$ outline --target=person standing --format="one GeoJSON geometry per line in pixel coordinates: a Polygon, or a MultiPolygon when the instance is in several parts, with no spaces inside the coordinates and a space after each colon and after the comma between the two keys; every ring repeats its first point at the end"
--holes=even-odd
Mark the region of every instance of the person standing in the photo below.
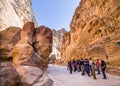
{"type": "Polygon", "coordinates": [[[88,59],[85,58],[84,61],[84,68],[82,72],[82,75],[85,75],[85,71],[88,75],[89,76],[90,76],[89,67],[89,63],[88,59]]]}
{"type": "Polygon", "coordinates": [[[103,79],[107,79],[105,71],[106,69],[106,64],[104,60],[101,60],[101,72],[102,70],[103,79]]]}
{"type": "Polygon", "coordinates": [[[72,69],[73,71],[72,66],[72,62],[70,60],[68,63],[68,68],[70,72],[71,75],[72,73],[72,69]]]}
{"type": "Polygon", "coordinates": [[[97,59],[96,64],[97,75],[100,75],[100,64],[99,59],[97,59]]]}
{"type": "Polygon", "coordinates": [[[77,64],[75,60],[73,59],[72,63],[74,68],[74,72],[78,71],[77,70],[77,64]]]}
{"type": "Polygon", "coordinates": [[[84,60],[82,58],[80,61],[81,68],[81,72],[84,68],[84,60]]]}
{"type": "Polygon", "coordinates": [[[85,64],[86,66],[86,59],[84,57],[83,63],[83,67],[82,74],[80,75],[85,75],[86,69],[85,64]]]}
{"type": "Polygon", "coordinates": [[[93,62],[90,57],[89,62],[89,63],[90,75],[93,75],[92,69],[93,65],[93,62]]]}
{"type": "Polygon", "coordinates": [[[98,79],[96,78],[95,67],[95,62],[93,61],[92,69],[93,79],[98,79]]]}
{"type": "Polygon", "coordinates": [[[80,59],[76,60],[77,68],[78,73],[80,71],[79,66],[79,60],[80,59]]]}
{"type": "Polygon", "coordinates": [[[79,73],[81,70],[81,60],[79,60],[78,69],[79,67],[79,73]]]}

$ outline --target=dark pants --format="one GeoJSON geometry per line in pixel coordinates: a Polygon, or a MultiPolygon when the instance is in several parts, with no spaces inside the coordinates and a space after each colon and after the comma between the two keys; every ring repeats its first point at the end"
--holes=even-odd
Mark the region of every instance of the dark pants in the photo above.
{"type": "Polygon", "coordinates": [[[81,71],[81,65],[79,63],[79,71],[81,71]]]}
{"type": "Polygon", "coordinates": [[[77,70],[77,66],[74,66],[74,72],[78,71],[77,70]]]}
{"type": "Polygon", "coordinates": [[[104,79],[108,78],[106,76],[105,70],[102,70],[102,74],[104,79]]]}
{"type": "Polygon", "coordinates": [[[90,71],[89,73],[90,69],[89,71],[89,66],[84,66],[84,68],[82,72],[82,75],[85,75],[85,71],[88,75],[89,77],[90,75],[90,71]]]}
{"type": "Polygon", "coordinates": [[[72,66],[69,66],[70,74],[72,74],[72,66]]]}

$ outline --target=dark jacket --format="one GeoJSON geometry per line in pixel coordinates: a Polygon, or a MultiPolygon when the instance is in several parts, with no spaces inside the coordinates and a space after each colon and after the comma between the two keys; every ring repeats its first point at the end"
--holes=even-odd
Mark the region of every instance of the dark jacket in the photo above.
{"type": "Polygon", "coordinates": [[[102,71],[105,71],[106,67],[106,65],[105,61],[102,60],[101,63],[101,67],[102,71]]]}

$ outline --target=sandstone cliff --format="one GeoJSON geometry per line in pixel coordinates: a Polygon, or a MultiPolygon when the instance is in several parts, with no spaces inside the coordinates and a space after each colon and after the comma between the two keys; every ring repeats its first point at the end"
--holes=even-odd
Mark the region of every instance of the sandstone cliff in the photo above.
{"type": "Polygon", "coordinates": [[[71,30],[70,31],[70,32],[65,34],[63,39],[62,50],[62,60],[66,62],[71,59],[75,58],[76,59],[85,57],[94,59],[98,58],[106,60],[109,64],[108,68],[112,69],[109,71],[114,71],[119,73],[120,75],[120,67],[119,69],[120,63],[120,23],[120,0],[81,0],[80,4],[77,8],[74,15],[70,25],[71,30]]]}
{"type": "Polygon", "coordinates": [[[51,57],[53,55],[55,55],[56,59],[60,59],[61,57],[61,51],[60,51],[63,38],[63,34],[67,31],[63,28],[57,31],[55,30],[52,30],[53,36],[53,41],[52,52],[50,56],[51,57]]]}
{"type": "Polygon", "coordinates": [[[16,26],[22,28],[22,27],[25,23],[29,21],[33,22],[37,25],[35,20],[33,12],[31,6],[31,1],[29,0],[0,0],[0,31],[5,29],[9,27],[10,26],[16,26]]]}
{"type": "Polygon", "coordinates": [[[31,6],[31,1],[29,0],[0,0],[0,86],[51,86],[53,82],[46,74],[45,72],[48,65],[47,64],[47,60],[46,60],[50,54],[52,50],[52,31],[48,28],[44,26],[41,26],[36,28],[37,24],[35,20],[33,12],[31,6]]]}

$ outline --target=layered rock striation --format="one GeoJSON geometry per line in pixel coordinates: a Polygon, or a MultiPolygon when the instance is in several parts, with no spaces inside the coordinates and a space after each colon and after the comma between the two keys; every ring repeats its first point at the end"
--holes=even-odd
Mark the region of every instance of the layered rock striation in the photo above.
{"type": "Polygon", "coordinates": [[[10,26],[14,26],[22,28],[22,27],[26,22],[30,21],[35,23],[35,25],[37,25],[33,12],[31,6],[31,1],[29,0],[0,0],[0,31],[3,30],[4,30],[10,26]]]}
{"type": "Polygon", "coordinates": [[[69,33],[64,34],[64,36],[62,46],[62,60],[66,62],[71,59],[86,58],[84,57],[88,58],[97,59],[97,58],[106,60],[109,64],[108,68],[112,71],[117,72],[119,75],[120,73],[120,62],[119,64],[120,56],[119,58],[120,52],[120,1],[118,0],[81,0],[80,4],[77,8],[75,12],[72,20],[70,26],[71,29],[69,33]]]}

